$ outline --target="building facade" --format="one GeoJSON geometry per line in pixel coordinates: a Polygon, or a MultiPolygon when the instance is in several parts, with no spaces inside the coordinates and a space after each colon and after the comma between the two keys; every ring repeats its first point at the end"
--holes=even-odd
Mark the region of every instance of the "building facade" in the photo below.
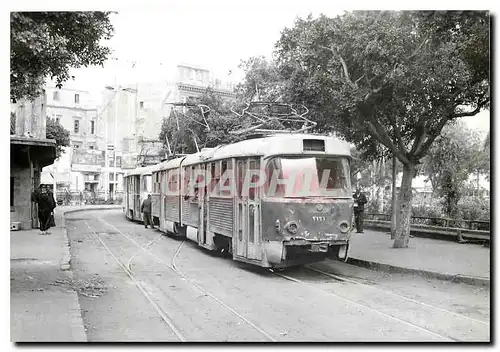
{"type": "MultiPolygon", "coordinates": [[[[107,144],[105,140],[105,124],[89,92],[75,89],[47,87],[47,117],[51,117],[70,132],[70,147],[64,148],[64,152],[53,165],[44,169],[42,175],[42,183],[55,184],[56,194],[60,200],[67,200],[72,203],[77,203],[91,199],[107,199],[110,193],[106,172],[108,172],[105,161],[107,144]]],[[[107,154],[114,158],[114,154],[110,152],[107,154]]],[[[122,164],[118,159],[117,168],[122,164]]],[[[114,166],[114,159],[109,163],[114,166]]]]}
{"type": "Polygon", "coordinates": [[[10,155],[10,213],[11,229],[29,229],[38,227],[37,206],[31,199],[32,192],[39,186],[41,177],[42,168],[53,163],[56,157],[56,144],[54,140],[46,139],[46,127],[45,123],[46,105],[46,96],[43,95],[33,101],[20,101],[11,105],[10,155]]]}
{"type": "Polygon", "coordinates": [[[209,86],[218,94],[226,99],[235,99],[234,84],[226,83],[212,77],[208,69],[192,65],[180,64],[170,79],[156,82],[140,82],[128,85],[116,85],[103,87],[100,107],[93,101],[89,92],[81,90],[65,88],[47,87],[46,115],[57,121],[70,132],[70,145],[52,166],[44,168],[41,179],[43,183],[54,185],[58,199],[76,203],[89,198],[105,200],[121,201],[123,194],[123,177],[126,172],[142,165],[156,164],[164,158],[163,143],[158,138],[164,118],[169,118],[172,106],[168,103],[183,102],[202,95],[209,86]]]}
{"type": "MultiPolygon", "coordinates": [[[[115,149],[122,163],[121,170],[115,170],[120,173],[141,165],[149,165],[158,163],[163,157],[163,142],[158,139],[164,119],[169,117],[172,107],[169,103],[180,102],[185,102],[189,99],[201,96],[209,86],[215,93],[226,99],[231,100],[235,99],[234,89],[235,85],[230,83],[224,83],[220,80],[212,77],[208,69],[194,65],[180,64],[177,68],[176,72],[171,79],[155,82],[142,82],[130,85],[108,87],[103,93],[103,120],[107,121],[108,125],[117,125],[117,129],[108,129],[108,140],[115,149]]],[[[121,176],[117,182],[120,183],[121,176]]]]}

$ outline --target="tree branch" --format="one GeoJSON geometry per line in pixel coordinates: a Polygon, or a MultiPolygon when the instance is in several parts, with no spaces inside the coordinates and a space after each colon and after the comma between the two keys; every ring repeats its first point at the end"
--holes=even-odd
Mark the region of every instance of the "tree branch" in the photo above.
{"type": "Polygon", "coordinates": [[[425,139],[426,134],[425,127],[421,122],[417,123],[417,129],[416,134],[415,141],[411,149],[409,155],[414,155],[420,153],[420,149],[425,139]]]}
{"type": "Polygon", "coordinates": [[[442,130],[446,123],[452,119],[448,116],[447,116],[442,119],[441,119],[433,132],[429,134],[425,142],[421,143],[420,150],[414,154],[417,159],[418,160],[423,157],[442,130]]]}
{"type": "Polygon", "coordinates": [[[346,62],[345,61],[340,54],[337,53],[333,46],[333,44],[331,48],[321,45],[320,46],[320,47],[331,52],[332,52],[332,54],[338,58],[342,66],[344,75],[346,81],[352,89],[358,89],[358,86],[354,83],[351,81],[346,62]]]}
{"type": "Polygon", "coordinates": [[[388,118],[394,130],[395,135],[397,143],[401,151],[405,154],[407,153],[407,150],[403,142],[400,129],[396,122],[393,115],[392,114],[388,114],[388,118]]]}
{"type": "Polygon", "coordinates": [[[417,48],[407,59],[408,60],[409,60],[414,57],[427,41],[429,37],[429,35],[427,35],[420,45],[417,48]]]}
{"type": "Polygon", "coordinates": [[[392,151],[394,155],[396,155],[401,162],[406,163],[410,163],[407,157],[400,151],[381,127],[376,121],[368,121],[368,129],[373,136],[381,143],[385,145],[386,147],[392,151]]]}
{"type": "Polygon", "coordinates": [[[490,98],[487,98],[487,99],[481,102],[478,102],[476,109],[470,112],[464,112],[452,115],[452,119],[457,118],[469,116],[473,116],[480,112],[481,108],[487,104],[489,102],[490,98]]]}
{"type": "Polygon", "coordinates": [[[362,75],[362,76],[357,79],[354,83],[358,88],[358,83],[361,79],[365,77],[365,74],[362,75]]]}

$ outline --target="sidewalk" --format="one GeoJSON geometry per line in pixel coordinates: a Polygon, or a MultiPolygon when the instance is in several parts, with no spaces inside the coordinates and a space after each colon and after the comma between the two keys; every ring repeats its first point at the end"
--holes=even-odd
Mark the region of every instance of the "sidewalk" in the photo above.
{"type": "Polygon", "coordinates": [[[398,249],[392,248],[393,241],[388,233],[370,230],[365,230],[363,234],[354,233],[351,238],[349,253],[349,263],[374,268],[385,271],[417,273],[425,276],[448,280],[453,280],[478,285],[489,285],[490,275],[490,249],[481,245],[469,244],[463,244],[433,239],[415,237],[410,239],[408,248],[402,248],[398,249]]]}
{"type": "Polygon", "coordinates": [[[71,287],[56,284],[62,282],[70,280],[74,277],[70,267],[70,256],[69,245],[63,217],[64,213],[81,210],[122,208],[116,205],[90,206],[56,207],[55,212],[56,227],[49,230],[52,234],[45,236],[41,236],[38,229],[11,231],[10,235],[11,291],[11,342],[79,342],[86,341],[86,337],[77,294],[71,287]]]}

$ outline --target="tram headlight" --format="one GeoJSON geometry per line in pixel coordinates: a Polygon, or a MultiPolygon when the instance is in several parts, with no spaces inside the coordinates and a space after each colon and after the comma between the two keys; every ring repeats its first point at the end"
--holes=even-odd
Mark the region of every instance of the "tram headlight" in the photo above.
{"type": "Polygon", "coordinates": [[[286,226],[287,231],[292,234],[296,234],[298,231],[298,226],[296,222],[294,221],[290,221],[286,226]]]}
{"type": "Polygon", "coordinates": [[[347,233],[349,230],[349,223],[347,221],[343,221],[341,222],[340,222],[339,226],[339,230],[343,233],[347,233]]]}

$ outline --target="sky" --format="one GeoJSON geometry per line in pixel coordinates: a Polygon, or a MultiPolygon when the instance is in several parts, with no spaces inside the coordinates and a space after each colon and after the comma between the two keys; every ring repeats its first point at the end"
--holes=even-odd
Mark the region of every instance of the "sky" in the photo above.
{"type": "Polygon", "coordinates": [[[185,63],[209,68],[218,78],[235,82],[239,81],[243,76],[238,66],[242,60],[261,55],[270,58],[276,41],[280,38],[280,32],[286,27],[291,27],[297,17],[305,17],[310,13],[316,16],[322,13],[329,16],[335,16],[343,12],[334,2],[318,1],[289,2],[294,6],[284,6],[284,1],[252,2],[219,2],[169,1],[164,6],[140,9],[124,7],[111,17],[115,30],[114,37],[105,44],[113,50],[112,59],[107,62],[104,68],[93,68],[73,70],[77,85],[93,91],[98,90],[105,85],[114,83],[125,84],[131,81],[154,79],[159,80],[170,75],[178,63],[185,63]]]}
{"type": "MultiPolygon", "coordinates": [[[[219,79],[236,83],[242,79],[243,73],[238,67],[242,60],[261,55],[270,57],[284,27],[292,27],[296,19],[306,17],[310,14],[316,17],[322,14],[332,17],[342,14],[345,10],[362,9],[390,9],[396,5],[398,9],[412,9],[410,5],[402,6],[398,3],[382,0],[375,5],[369,2],[354,0],[345,3],[323,0],[209,0],[117,1],[87,0],[85,4],[69,5],[63,0],[55,0],[43,3],[40,9],[40,2],[19,0],[17,10],[59,10],[63,9],[78,10],[100,10],[117,11],[110,17],[116,32],[111,40],[103,42],[114,51],[103,67],[91,67],[71,70],[76,79],[65,83],[66,88],[89,90],[96,104],[102,103],[102,92],[105,86],[116,84],[127,84],[139,82],[156,82],[173,78],[177,64],[184,63],[208,68],[219,79]]],[[[473,6],[455,1],[450,2],[422,0],[417,4],[420,8],[433,9],[448,9],[459,8],[480,9],[491,8],[489,1],[477,0],[473,6]]],[[[469,127],[484,131],[489,130],[489,112],[483,112],[473,117],[463,119],[469,127]]]]}
{"type": "MultiPolygon", "coordinates": [[[[236,82],[242,79],[243,73],[238,67],[242,60],[261,55],[270,58],[283,28],[292,26],[297,18],[303,18],[311,14],[316,17],[322,14],[333,17],[342,14],[344,9],[333,1],[248,1],[188,1],[167,1],[141,7],[127,3],[118,6],[118,13],[110,16],[115,29],[115,34],[111,40],[104,43],[113,50],[111,58],[106,62],[104,67],[94,67],[71,70],[76,80],[65,85],[69,88],[81,89],[90,91],[96,103],[101,103],[101,92],[106,85],[164,80],[173,77],[177,63],[185,63],[208,68],[219,79],[236,82]]],[[[490,129],[489,112],[485,111],[475,116],[463,119],[469,127],[480,131],[484,134],[490,129]]]]}

